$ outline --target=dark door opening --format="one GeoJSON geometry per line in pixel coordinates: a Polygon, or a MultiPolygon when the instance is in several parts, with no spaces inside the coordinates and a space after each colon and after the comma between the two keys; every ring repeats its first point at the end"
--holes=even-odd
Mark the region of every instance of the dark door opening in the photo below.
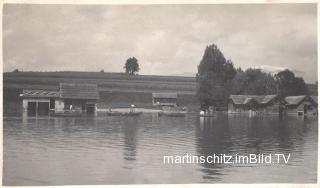
{"type": "Polygon", "coordinates": [[[49,102],[38,102],[38,115],[48,115],[49,113],[49,102]]]}
{"type": "Polygon", "coordinates": [[[28,116],[35,116],[37,112],[35,111],[37,111],[36,107],[37,109],[36,102],[28,102],[28,106],[27,111],[28,116]]]}
{"type": "Polygon", "coordinates": [[[84,103],[82,103],[81,107],[82,111],[85,111],[86,109],[86,104],[84,103]]]}
{"type": "Polygon", "coordinates": [[[304,115],[307,114],[308,107],[309,106],[305,104],[303,107],[304,111],[304,115]]]}
{"type": "Polygon", "coordinates": [[[50,110],[54,110],[55,108],[55,99],[50,99],[50,110]]]}
{"type": "Polygon", "coordinates": [[[87,114],[93,114],[95,111],[95,104],[86,104],[86,110],[87,114]]]}

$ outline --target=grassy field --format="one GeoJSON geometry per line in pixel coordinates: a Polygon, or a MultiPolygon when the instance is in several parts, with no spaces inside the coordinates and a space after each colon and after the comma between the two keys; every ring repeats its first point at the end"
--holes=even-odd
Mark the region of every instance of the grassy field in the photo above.
{"type": "Polygon", "coordinates": [[[87,83],[94,83],[98,84],[100,91],[113,91],[136,92],[177,92],[183,94],[194,94],[196,89],[196,85],[195,78],[191,77],[160,76],[149,76],[143,75],[133,76],[129,76],[125,74],[117,73],[109,73],[87,72],[20,72],[16,73],[4,73],[4,88],[19,88],[42,89],[57,89],[60,82],[64,82],[87,83]]]}
{"type": "Polygon", "coordinates": [[[23,89],[38,89],[57,90],[59,86],[59,83],[65,82],[82,83],[97,83],[100,95],[98,107],[102,108],[115,107],[127,107],[133,103],[140,107],[152,107],[152,92],[178,92],[178,101],[180,105],[187,106],[192,109],[198,108],[198,102],[195,95],[196,87],[196,81],[194,77],[162,76],[155,76],[143,75],[129,76],[125,74],[119,73],[82,72],[19,72],[15,73],[11,72],[9,73],[5,73],[3,78],[4,82],[3,86],[4,90],[4,111],[10,111],[10,108],[16,107],[19,109],[13,109],[12,112],[19,111],[20,103],[19,95],[23,89]]]}

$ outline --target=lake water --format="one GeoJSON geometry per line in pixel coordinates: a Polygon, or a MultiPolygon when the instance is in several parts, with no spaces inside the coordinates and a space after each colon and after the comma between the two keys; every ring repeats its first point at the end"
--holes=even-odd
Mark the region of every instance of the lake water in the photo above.
{"type": "Polygon", "coordinates": [[[280,121],[276,117],[270,118],[227,117],[223,115],[215,118],[202,119],[196,116],[184,117],[159,117],[155,114],[144,114],[139,117],[109,117],[102,115],[96,117],[62,118],[52,118],[44,117],[38,118],[4,117],[4,162],[3,181],[4,185],[60,185],[83,184],[135,184],[192,183],[315,183],[317,179],[317,153],[318,123],[316,118],[310,119],[303,119],[296,117],[289,117],[280,121]],[[203,156],[225,153],[243,155],[254,153],[268,154],[275,153],[292,154],[288,163],[272,164],[163,164],[163,155],[182,155],[189,154],[203,156]]]}

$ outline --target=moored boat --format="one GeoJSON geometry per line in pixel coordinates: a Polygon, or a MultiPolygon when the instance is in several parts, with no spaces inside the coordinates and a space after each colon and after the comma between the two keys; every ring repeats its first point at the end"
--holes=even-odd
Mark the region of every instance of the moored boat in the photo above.
{"type": "Polygon", "coordinates": [[[218,115],[214,114],[199,114],[200,117],[216,117],[218,115]]]}
{"type": "Polygon", "coordinates": [[[78,112],[64,112],[60,113],[51,113],[50,116],[55,117],[78,117],[82,116],[82,113],[78,112]]]}
{"type": "Polygon", "coordinates": [[[186,116],[187,112],[185,111],[161,111],[163,112],[158,112],[158,115],[161,116],[167,116],[178,117],[182,117],[186,116]]]}
{"type": "Polygon", "coordinates": [[[110,116],[138,116],[142,114],[142,112],[120,112],[111,111],[107,112],[107,115],[110,116]]]}

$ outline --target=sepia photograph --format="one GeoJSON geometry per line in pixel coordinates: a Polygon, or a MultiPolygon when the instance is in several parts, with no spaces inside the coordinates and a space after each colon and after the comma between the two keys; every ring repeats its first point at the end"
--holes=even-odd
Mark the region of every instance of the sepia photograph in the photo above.
{"type": "Polygon", "coordinates": [[[74,3],[48,4],[40,3],[2,3],[3,104],[3,156],[2,185],[8,186],[114,185],[195,184],[205,185],[230,184],[318,184],[318,73],[317,2],[303,3],[250,3],[187,4],[179,3],[169,4],[117,3],[109,4],[80,4],[74,3]]]}

